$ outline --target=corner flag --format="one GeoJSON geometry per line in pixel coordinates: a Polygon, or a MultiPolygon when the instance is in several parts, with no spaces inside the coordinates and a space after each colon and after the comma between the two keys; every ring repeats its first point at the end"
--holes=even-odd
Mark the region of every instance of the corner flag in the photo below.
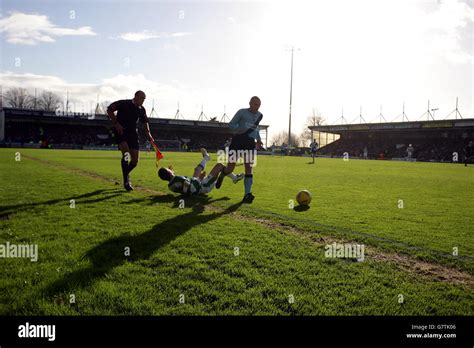
{"type": "Polygon", "coordinates": [[[160,160],[164,157],[156,144],[155,144],[152,140],[151,143],[155,151],[156,155],[156,167],[159,167],[159,163],[158,165],[159,160],[160,160]]]}

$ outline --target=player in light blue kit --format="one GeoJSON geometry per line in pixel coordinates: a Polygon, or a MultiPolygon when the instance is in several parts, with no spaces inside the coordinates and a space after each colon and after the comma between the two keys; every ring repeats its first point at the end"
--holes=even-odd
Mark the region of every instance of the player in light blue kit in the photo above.
{"type": "Polygon", "coordinates": [[[251,203],[255,197],[251,192],[253,181],[252,163],[255,155],[256,143],[260,148],[263,145],[259,134],[259,124],[263,116],[258,110],[261,106],[261,102],[259,98],[255,96],[250,99],[249,108],[239,110],[229,123],[229,127],[234,134],[229,149],[229,160],[227,166],[223,169],[218,178],[215,187],[219,189],[225,177],[231,174],[235,167],[239,156],[243,154],[245,169],[244,187],[245,191],[243,202],[247,203],[251,203]],[[230,155],[234,150],[234,156],[230,155]]]}

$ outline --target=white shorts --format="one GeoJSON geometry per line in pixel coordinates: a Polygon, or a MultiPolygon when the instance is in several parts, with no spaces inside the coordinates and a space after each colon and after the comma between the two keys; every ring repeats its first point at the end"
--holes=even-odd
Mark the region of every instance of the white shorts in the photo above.
{"type": "Polygon", "coordinates": [[[218,178],[208,175],[202,179],[201,182],[201,190],[200,188],[199,194],[207,194],[215,187],[216,179],[218,178]]]}

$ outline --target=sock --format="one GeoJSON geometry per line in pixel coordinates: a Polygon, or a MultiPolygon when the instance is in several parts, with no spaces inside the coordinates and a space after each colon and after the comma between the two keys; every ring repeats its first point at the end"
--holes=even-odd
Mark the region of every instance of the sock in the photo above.
{"type": "Polygon", "coordinates": [[[233,180],[236,180],[237,178],[237,176],[232,172],[227,175],[228,176],[233,180]]]}
{"type": "Polygon", "coordinates": [[[245,194],[247,194],[251,193],[251,190],[253,182],[253,175],[251,174],[245,174],[244,182],[245,194]]]}
{"type": "Polygon", "coordinates": [[[133,163],[131,161],[128,165],[128,173],[126,174],[128,174],[138,165],[135,163],[131,164],[133,163]]]}
{"type": "Polygon", "coordinates": [[[204,159],[197,165],[199,166],[204,170],[206,166],[207,162],[207,161],[208,160],[204,159]]]}
{"type": "Polygon", "coordinates": [[[121,161],[121,165],[123,177],[123,178],[125,182],[128,174],[128,161],[125,160],[125,157],[122,157],[121,161]]]}
{"type": "Polygon", "coordinates": [[[227,168],[228,167],[224,167],[222,171],[222,175],[225,176],[229,176],[233,177],[230,175],[233,175],[233,172],[228,173],[226,172],[227,168]]]}

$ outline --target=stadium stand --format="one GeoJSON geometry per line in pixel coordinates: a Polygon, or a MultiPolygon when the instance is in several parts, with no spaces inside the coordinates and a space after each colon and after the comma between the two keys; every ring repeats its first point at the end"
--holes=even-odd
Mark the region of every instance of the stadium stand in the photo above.
{"type": "Polygon", "coordinates": [[[330,125],[309,127],[312,131],[316,131],[339,134],[341,138],[319,149],[318,154],[322,156],[335,157],[341,157],[346,151],[350,157],[364,158],[364,149],[367,148],[367,159],[403,159],[407,157],[407,148],[411,143],[414,149],[412,158],[421,161],[451,162],[453,158],[453,153],[458,152],[461,161],[464,146],[474,138],[474,119],[462,119],[460,120],[436,120],[430,121],[366,124],[340,125],[330,125]]]}
{"type": "MultiPolygon", "coordinates": [[[[31,110],[4,108],[4,140],[0,142],[0,146],[15,147],[70,148],[111,148],[116,149],[111,124],[106,115],[91,115],[79,113],[64,114],[37,110],[31,110]]],[[[223,149],[225,141],[231,137],[227,123],[212,121],[203,121],[174,119],[150,118],[150,128],[158,146],[163,150],[194,150],[205,147],[211,150],[223,149]]],[[[139,126],[140,142],[141,147],[145,148],[146,137],[143,129],[139,126]]],[[[265,140],[268,126],[262,125],[260,130],[265,133],[264,138],[265,140]]]]}
{"type": "MultiPolygon", "coordinates": [[[[405,159],[407,155],[407,148],[411,143],[414,149],[412,158],[421,161],[452,162],[454,152],[458,153],[462,162],[463,149],[469,141],[474,139],[474,119],[461,119],[457,120],[441,120],[409,122],[397,122],[362,124],[324,125],[309,127],[311,131],[340,136],[338,140],[321,147],[318,151],[318,156],[341,157],[346,152],[353,158],[365,158],[364,153],[366,148],[368,159],[405,159]]],[[[4,138],[0,145],[4,147],[70,148],[85,149],[89,148],[116,149],[111,125],[106,115],[99,114],[95,115],[75,113],[65,115],[53,112],[25,109],[3,108],[4,116],[4,138]]],[[[150,127],[158,146],[163,150],[190,151],[205,147],[212,151],[222,149],[226,140],[231,137],[227,123],[222,122],[156,118],[150,118],[150,127]]],[[[146,138],[144,131],[140,128],[140,145],[144,150],[146,138]]],[[[260,129],[266,143],[268,127],[263,125],[260,129]]],[[[291,155],[302,155],[306,149],[292,150],[291,155]]]]}

